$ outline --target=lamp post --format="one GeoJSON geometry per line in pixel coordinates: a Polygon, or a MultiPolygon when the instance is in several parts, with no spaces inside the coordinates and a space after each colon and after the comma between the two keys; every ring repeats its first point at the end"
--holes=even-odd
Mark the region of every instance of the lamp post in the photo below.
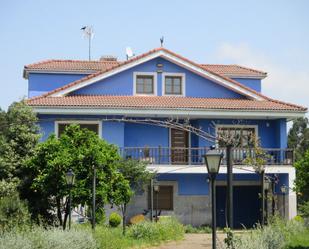
{"type": "Polygon", "coordinates": [[[270,186],[270,180],[268,179],[266,179],[264,184],[265,192],[265,224],[268,224],[268,193],[270,186]]]}
{"type": "Polygon", "coordinates": [[[285,220],[285,197],[288,190],[288,187],[287,186],[283,184],[281,187],[281,191],[283,195],[283,217],[285,220]]]}
{"type": "Polygon", "coordinates": [[[95,228],[95,218],[96,202],[96,168],[94,164],[93,168],[93,172],[92,187],[92,217],[91,222],[93,231],[95,228]]]}
{"type": "Polygon", "coordinates": [[[155,220],[157,223],[158,219],[158,195],[160,187],[157,182],[154,186],[154,191],[156,194],[156,220],[155,220]]]}
{"type": "Polygon", "coordinates": [[[71,211],[72,197],[71,190],[74,184],[75,176],[74,171],[73,173],[72,169],[68,169],[70,170],[66,173],[66,182],[69,188],[69,229],[71,229],[71,211]]]}
{"type": "Polygon", "coordinates": [[[205,161],[210,180],[211,180],[211,193],[212,213],[212,249],[216,249],[216,200],[215,185],[215,181],[217,174],[218,174],[222,158],[222,153],[220,153],[215,150],[209,150],[204,157],[205,157],[205,161]]]}

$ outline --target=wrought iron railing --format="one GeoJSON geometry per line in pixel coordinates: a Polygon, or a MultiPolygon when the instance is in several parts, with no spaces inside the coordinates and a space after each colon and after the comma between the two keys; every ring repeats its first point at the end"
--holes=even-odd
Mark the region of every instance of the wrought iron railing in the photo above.
{"type": "MultiPolygon", "coordinates": [[[[128,147],[120,148],[120,153],[123,158],[130,158],[138,160],[144,161],[150,164],[172,164],[176,165],[183,164],[196,165],[200,165],[204,164],[204,156],[210,147],[177,148],[165,147],[157,146],[159,147],[128,147]]],[[[266,155],[265,160],[266,165],[289,165],[293,164],[294,160],[294,154],[292,149],[262,148],[266,155]]],[[[232,149],[233,164],[238,165],[246,165],[246,158],[250,157],[254,157],[256,153],[254,149],[239,148],[232,149]]],[[[226,148],[218,148],[223,154],[223,159],[222,163],[226,164],[226,148]]]]}

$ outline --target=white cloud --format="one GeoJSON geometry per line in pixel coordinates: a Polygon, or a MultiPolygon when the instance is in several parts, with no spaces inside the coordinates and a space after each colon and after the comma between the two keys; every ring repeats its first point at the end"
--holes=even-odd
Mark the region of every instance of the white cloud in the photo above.
{"type": "Polygon", "coordinates": [[[228,63],[240,64],[241,65],[251,67],[265,71],[268,73],[268,77],[262,80],[262,93],[270,97],[280,100],[309,107],[309,71],[298,70],[292,69],[294,66],[289,68],[288,63],[283,63],[281,64],[275,63],[271,56],[259,51],[252,49],[248,44],[244,43],[236,44],[224,43],[220,45],[215,53],[215,59],[222,61],[228,61],[228,63]]]}

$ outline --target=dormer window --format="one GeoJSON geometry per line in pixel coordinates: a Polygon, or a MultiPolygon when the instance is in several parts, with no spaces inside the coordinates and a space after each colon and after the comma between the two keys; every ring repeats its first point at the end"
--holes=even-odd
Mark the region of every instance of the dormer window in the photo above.
{"type": "Polygon", "coordinates": [[[156,74],[154,73],[135,73],[134,79],[134,94],[139,95],[156,95],[156,74]]]}
{"type": "Polygon", "coordinates": [[[162,91],[163,89],[162,95],[185,96],[183,95],[185,95],[184,90],[185,92],[185,78],[184,74],[180,73],[164,73],[163,76],[162,83],[163,81],[163,86],[162,91]]]}

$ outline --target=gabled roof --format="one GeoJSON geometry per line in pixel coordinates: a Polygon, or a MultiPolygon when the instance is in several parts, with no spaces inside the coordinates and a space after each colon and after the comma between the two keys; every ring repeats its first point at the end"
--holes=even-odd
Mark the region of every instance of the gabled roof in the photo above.
{"type": "Polygon", "coordinates": [[[202,109],[209,110],[213,109],[218,110],[236,110],[271,111],[297,111],[301,112],[306,111],[306,108],[292,104],[271,100],[263,100],[263,101],[244,99],[218,98],[204,98],[184,97],[162,96],[124,96],[102,95],[72,95],[74,96],[54,97],[38,97],[30,99],[26,102],[31,106],[41,107],[39,106],[49,107],[92,107],[97,108],[101,107],[106,108],[130,108],[153,109],[202,109]]]}
{"type": "Polygon", "coordinates": [[[53,90],[43,95],[44,96],[52,96],[56,97],[63,96],[69,93],[81,88],[97,82],[101,80],[121,72],[137,65],[141,64],[154,58],[161,57],[187,69],[192,71],[197,74],[201,76],[209,79],[225,87],[242,95],[246,96],[251,99],[260,100],[265,100],[269,98],[256,91],[250,88],[243,85],[236,81],[222,75],[218,73],[212,71],[196,63],[173,52],[164,48],[157,48],[141,55],[135,57],[131,59],[114,65],[104,70],[87,76],[81,79],[61,87],[53,90]]]}
{"type": "Polygon", "coordinates": [[[262,79],[266,77],[267,77],[267,73],[262,71],[242,66],[233,64],[233,65],[213,64],[202,64],[200,65],[206,69],[206,70],[210,70],[217,73],[221,74],[227,77],[234,78],[258,78],[262,79]]]}
{"type": "MultiPolygon", "coordinates": [[[[122,63],[122,61],[108,61],[104,60],[96,61],[74,60],[47,60],[36,63],[27,65],[24,68],[24,77],[27,78],[28,72],[56,72],[87,73],[94,73],[100,71],[104,71],[109,68],[122,63]]],[[[208,64],[199,64],[204,68],[227,77],[234,78],[242,77],[251,78],[265,78],[267,75],[267,73],[258,70],[245,67],[238,65],[209,64],[208,64]]]]}

